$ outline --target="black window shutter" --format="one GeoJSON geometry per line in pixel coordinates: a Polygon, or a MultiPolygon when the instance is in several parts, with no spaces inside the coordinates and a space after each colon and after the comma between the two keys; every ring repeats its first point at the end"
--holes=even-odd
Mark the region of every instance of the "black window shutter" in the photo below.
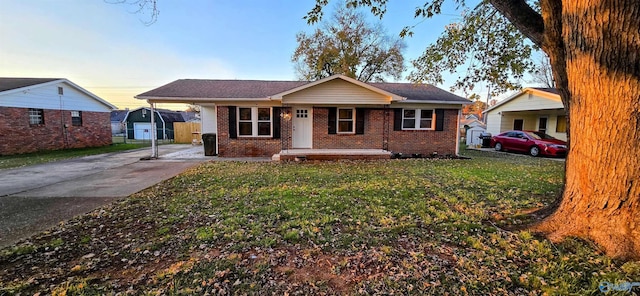
{"type": "Polygon", "coordinates": [[[229,117],[229,138],[234,139],[238,138],[237,137],[237,132],[236,113],[237,111],[235,106],[230,106],[228,107],[229,117]]]}
{"type": "Polygon", "coordinates": [[[328,110],[328,134],[336,134],[337,122],[337,107],[329,107],[328,110]]]}
{"type": "Polygon", "coordinates": [[[402,115],[403,109],[393,109],[394,113],[394,131],[398,131],[402,130],[402,115]]]}
{"type": "Polygon", "coordinates": [[[281,135],[281,118],[280,114],[282,108],[276,107],[274,107],[272,112],[273,116],[273,127],[272,125],[273,131],[273,138],[276,139],[280,139],[281,135]]]}
{"type": "Polygon", "coordinates": [[[365,109],[363,108],[356,108],[356,134],[364,134],[365,126],[365,109]]]}
{"type": "Polygon", "coordinates": [[[436,125],[435,131],[443,131],[444,129],[444,109],[435,109],[436,125]]]}

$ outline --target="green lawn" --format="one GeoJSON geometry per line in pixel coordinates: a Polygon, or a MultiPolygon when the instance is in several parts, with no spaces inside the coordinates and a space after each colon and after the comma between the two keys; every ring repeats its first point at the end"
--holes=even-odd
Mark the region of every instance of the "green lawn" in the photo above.
{"type": "Polygon", "coordinates": [[[0,169],[12,168],[61,160],[71,158],[120,151],[140,148],[150,146],[148,143],[130,143],[128,144],[121,143],[100,147],[71,149],[48,151],[33,153],[14,155],[0,156],[0,169]]]}
{"type": "Polygon", "coordinates": [[[366,162],[275,163],[217,162],[204,164],[181,175],[107,207],[70,221],[20,244],[0,251],[0,293],[91,295],[125,292],[144,295],[261,294],[295,294],[534,295],[601,295],[598,287],[601,282],[618,283],[640,281],[640,262],[618,263],[603,255],[591,243],[574,239],[556,245],[527,231],[508,231],[506,227],[524,223],[525,213],[548,204],[561,188],[564,162],[516,155],[466,151],[471,160],[437,160],[419,159],[366,162]]]}

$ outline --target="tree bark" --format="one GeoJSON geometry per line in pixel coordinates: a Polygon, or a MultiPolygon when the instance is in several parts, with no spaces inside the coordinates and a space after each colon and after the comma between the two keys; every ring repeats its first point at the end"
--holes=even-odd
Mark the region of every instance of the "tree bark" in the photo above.
{"type": "Polygon", "coordinates": [[[560,1],[546,0],[541,2],[545,27],[543,49],[549,54],[559,87],[568,115],[570,150],[566,160],[565,188],[555,212],[535,226],[534,230],[544,232],[554,242],[569,236],[576,236],[592,240],[610,256],[623,259],[640,259],[640,44],[640,3],[636,0],[578,0],[560,1]]]}
{"type": "Polygon", "coordinates": [[[490,0],[493,5],[536,44],[542,47],[549,57],[560,95],[567,111],[569,152],[566,161],[565,186],[562,195],[553,206],[555,210],[546,218],[531,229],[545,233],[552,241],[558,241],[571,235],[592,240],[610,256],[622,259],[640,259],[640,34],[640,0],[541,0],[541,15],[534,14],[526,5],[525,0],[490,0]],[[542,19],[543,27],[539,25],[538,16],[542,19]]]}

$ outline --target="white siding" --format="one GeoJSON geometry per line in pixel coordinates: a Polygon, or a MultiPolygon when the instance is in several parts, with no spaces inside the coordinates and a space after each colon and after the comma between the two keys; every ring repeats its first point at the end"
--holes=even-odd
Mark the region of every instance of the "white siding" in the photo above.
{"type": "Polygon", "coordinates": [[[282,97],[282,104],[331,104],[329,105],[338,104],[358,105],[367,104],[390,104],[391,98],[372,91],[341,79],[335,79],[282,97]]]}
{"type": "Polygon", "coordinates": [[[71,110],[101,112],[111,112],[110,108],[84,93],[65,83],[57,83],[46,85],[36,85],[23,91],[0,94],[0,106],[22,108],[32,108],[61,110],[71,110]],[[58,95],[58,87],[63,87],[63,96],[58,95]]]}
{"type": "Polygon", "coordinates": [[[476,145],[481,145],[482,143],[482,139],[480,139],[480,135],[486,131],[484,128],[475,126],[471,128],[466,131],[466,137],[465,135],[466,140],[466,144],[467,146],[476,145]]]}
{"type": "Polygon", "coordinates": [[[501,131],[501,115],[493,112],[490,112],[486,114],[486,130],[487,132],[493,134],[491,135],[496,135],[500,133],[501,131]]]}
{"type": "Polygon", "coordinates": [[[217,133],[217,122],[216,107],[214,106],[201,106],[201,121],[202,133],[217,133]]]}
{"type": "Polygon", "coordinates": [[[559,96],[555,98],[551,98],[545,97],[540,96],[529,93],[525,93],[500,106],[490,112],[495,112],[535,110],[554,109],[560,109],[564,108],[559,96]]]}
{"type": "Polygon", "coordinates": [[[524,119],[523,129],[528,130],[538,130],[539,117],[547,117],[547,133],[550,135],[559,139],[566,140],[566,133],[556,133],[557,120],[557,116],[563,113],[564,107],[559,96],[541,96],[530,92],[526,92],[518,96],[488,112],[487,113],[487,131],[494,135],[513,129],[513,124],[515,119],[524,119]]]}
{"type": "Polygon", "coordinates": [[[538,131],[539,117],[547,117],[547,131],[546,133],[556,138],[566,141],[566,133],[560,133],[556,132],[557,122],[557,116],[561,115],[562,111],[552,110],[547,111],[537,111],[536,113],[526,112],[505,112],[501,114],[492,111],[487,114],[487,131],[493,135],[496,135],[502,132],[513,129],[513,124],[515,119],[523,119],[524,121],[523,129],[538,131]]]}

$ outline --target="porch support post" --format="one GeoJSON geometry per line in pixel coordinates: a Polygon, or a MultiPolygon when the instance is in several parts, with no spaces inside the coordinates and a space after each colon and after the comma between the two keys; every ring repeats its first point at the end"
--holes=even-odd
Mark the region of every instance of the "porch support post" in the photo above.
{"type": "Polygon", "coordinates": [[[151,142],[151,154],[150,158],[155,160],[158,156],[157,141],[157,130],[155,122],[155,110],[154,106],[155,104],[150,102],[151,124],[152,133],[151,142]]]}

